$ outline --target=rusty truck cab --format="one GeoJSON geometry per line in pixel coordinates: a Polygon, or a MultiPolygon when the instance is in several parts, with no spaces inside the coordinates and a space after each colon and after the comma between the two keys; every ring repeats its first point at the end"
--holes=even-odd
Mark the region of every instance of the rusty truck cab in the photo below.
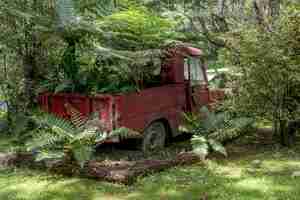
{"type": "Polygon", "coordinates": [[[206,70],[206,64],[203,58],[203,52],[199,49],[191,47],[186,46],[182,46],[177,48],[167,49],[166,57],[162,65],[161,74],[162,84],[185,84],[186,92],[186,104],[185,111],[189,112],[193,112],[199,107],[209,104],[210,101],[209,96],[208,82],[206,70]]]}

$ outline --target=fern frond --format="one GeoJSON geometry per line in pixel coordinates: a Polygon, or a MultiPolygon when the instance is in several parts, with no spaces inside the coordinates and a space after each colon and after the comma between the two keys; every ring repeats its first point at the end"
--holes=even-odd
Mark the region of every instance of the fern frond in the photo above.
{"type": "Polygon", "coordinates": [[[226,128],[220,129],[217,130],[209,135],[209,138],[213,139],[220,142],[224,142],[238,137],[244,133],[246,129],[252,125],[254,121],[250,118],[235,118],[237,119],[233,119],[228,122],[228,126],[226,128]]]}
{"type": "Polygon", "coordinates": [[[52,131],[59,135],[60,135],[63,137],[73,138],[74,136],[78,131],[70,122],[61,118],[59,118],[51,114],[46,114],[44,115],[37,120],[39,120],[38,122],[49,127],[52,131]]]}
{"type": "Polygon", "coordinates": [[[200,113],[205,116],[195,118],[191,118],[189,114],[184,114],[185,122],[185,126],[192,128],[191,133],[195,134],[191,140],[192,147],[194,152],[204,158],[208,154],[209,150],[215,151],[227,156],[226,148],[221,144],[224,142],[238,137],[245,132],[245,131],[254,121],[253,119],[249,118],[242,117],[238,118],[231,118],[228,114],[224,113],[217,113],[211,112],[205,107],[200,110],[200,113]]]}
{"type": "Polygon", "coordinates": [[[197,115],[196,117],[193,113],[183,113],[183,118],[185,122],[185,126],[188,126],[186,127],[189,131],[189,129],[194,129],[199,127],[198,119],[197,115]]]}
{"type": "Polygon", "coordinates": [[[38,149],[42,149],[50,147],[56,147],[56,145],[62,142],[65,138],[60,135],[58,135],[54,133],[44,131],[40,131],[36,133],[35,133],[34,139],[32,140],[26,144],[28,150],[30,151],[38,149]]]}
{"type": "Polygon", "coordinates": [[[211,149],[214,151],[222,154],[226,157],[227,157],[227,152],[224,146],[219,142],[215,140],[211,139],[209,139],[208,141],[208,145],[209,144],[211,149]]]}
{"type": "Polygon", "coordinates": [[[107,140],[117,137],[121,140],[125,139],[136,138],[142,137],[142,136],[139,132],[129,129],[125,127],[121,127],[119,128],[114,130],[110,132],[104,132],[106,131],[101,132],[97,132],[95,142],[98,144],[100,144],[106,141],[107,140]]]}
{"type": "Polygon", "coordinates": [[[194,136],[191,140],[193,151],[196,154],[202,159],[206,159],[204,158],[208,155],[209,151],[209,146],[207,141],[205,137],[198,136],[194,136]]]}
{"type": "Polygon", "coordinates": [[[95,140],[97,136],[97,132],[98,134],[99,132],[97,127],[90,127],[92,128],[88,128],[84,130],[77,134],[71,142],[71,144],[73,140],[74,142],[78,141],[81,141],[83,143],[94,143],[95,140]]]}
{"type": "Polygon", "coordinates": [[[88,117],[84,116],[82,113],[69,103],[66,103],[65,106],[66,109],[68,114],[70,115],[72,124],[78,129],[82,129],[83,130],[88,120],[88,117]]]}
{"type": "Polygon", "coordinates": [[[40,153],[36,156],[35,160],[37,161],[40,161],[54,159],[60,159],[64,157],[64,153],[61,151],[45,151],[46,150],[39,152],[40,153]]]}
{"type": "MultiPolygon", "coordinates": [[[[42,130],[38,132],[34,135],[34,139],[27,145],[28,149],[33,150],[46,150],[59,149],[63,151],[66,145],[78,163],[83,166],[86,161],[90,159],[93,152],[94,145],[98,143],[102,143],[107,140],[116,137],[123,139],[134,137],[135,138],[141,136],[141,134],[137,132],[124,127],[119,128],[113,131],[109,132],[104,131],[103,124],[98,118],[98,113],[95,120],[93,116],[91,120],[84,123],[77,127],[70,122],[50,114],[44,114],[43,116],[38,118],[38,121],[41,125],[42,130]]],[[[77,125],[82,119],[76,110],[74,110],[73,115],[79,121],[74,121],[77,125]]],[[[49,156],[51,157],[57,154],[50,154],[45,156],[41,154],[41,158],[49,156]]]]}
{"type": "Polygon", "coordinates": [[[140,133],[131,129],[129,129],[125,127],[121,127],[119,128],[114,130],[110,132],[108,137],[114,137],[118,136],[120,139],[124,139],[133,138],[140,137],[141,135],[140,133]]]}

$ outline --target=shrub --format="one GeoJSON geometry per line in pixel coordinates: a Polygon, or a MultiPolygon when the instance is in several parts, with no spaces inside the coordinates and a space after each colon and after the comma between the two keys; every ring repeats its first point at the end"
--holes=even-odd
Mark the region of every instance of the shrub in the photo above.
{"type": "Polygon", "coordinates": [[[288,135],[284,133],[286,121],[299,117],[300,81],[300,73],[299,69],[300,63],[299,51],[300,45],[300,27],[299,29],[300,17],[299,12],[300,8],[299,3],[290,3],[290,6],[284,9],[280,17],[273,25],[271,30],[266,30],[256,25],[244,25],[240,28],[227,33],[225,37],[227,46],[230,48],[224,50],[225,59],[232,68],[240,75],[237,83],[236,92],[233,99],[235,109],[246,114],[266,119],[273,122],[276,135],[280,132],[280,134],[288,135]]]}
{"type": "Polygon", "coordinates": [[[138,135],[138,133],[123,127],[112,131],[106,131],[102,122],[96,117],[98,115],[93,115],[88,119],[73,112],[71,122],[57,117],[50,114],[44,114],[34,119],[39,124],[39,128],[33,131],[33,139],[27,145],[28,150],[37,153],[37,159],[40,160],[58,158],[62,158],[68,162],[75,160],[82,168],[85,162],[91,159],[92,157],[95,145],[102,143],[107,140],[116,137],[125,138],[134,135],[138,135]]]}
{"type": "Polygon", "coordinates": [[[229,140],[235,139],[245,133],[246,129],[249,128],[254,121],[250,118],[242,117],[237,117],[233,118],[227,112],[222,112],[216,113],[208,110],[207,107],[203,107],[198,114],[188,113],[184,113],[184,117],[185,121],[184,125],[181,129],[186,132],[193,134],[193,136],[191,140],[193,151],[194,152],[204,159],[209,153],[209,151],[215,151],[227,156],[227,153],[223,143],[229,140]]]}

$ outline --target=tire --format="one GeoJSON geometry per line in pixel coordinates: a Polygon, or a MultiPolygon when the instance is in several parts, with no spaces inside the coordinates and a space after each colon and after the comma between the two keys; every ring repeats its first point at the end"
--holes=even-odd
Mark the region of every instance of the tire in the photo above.
{"type": "Polygon", "coordinates": [[[157,121],[152,123],[145,129],[142,142],[141,149],[143,152],[147,152],[156,151],[164,148],[166,140],[166,136],[167,136],[165,125],[161,122],[157,121]]]}

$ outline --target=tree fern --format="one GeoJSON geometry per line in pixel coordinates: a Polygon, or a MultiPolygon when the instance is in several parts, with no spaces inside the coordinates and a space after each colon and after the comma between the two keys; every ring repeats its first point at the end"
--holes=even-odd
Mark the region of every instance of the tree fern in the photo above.
{"type": "Polygon", "coordinates": [[[81,113],[75,108],[71,105],[72,104],[67,103],[66,102],[65,107],[71,118],[71,121],[72,123],[76,128],[83,129],[87,122],[88,118],[88,117],[85,116],[81,113]]]}

